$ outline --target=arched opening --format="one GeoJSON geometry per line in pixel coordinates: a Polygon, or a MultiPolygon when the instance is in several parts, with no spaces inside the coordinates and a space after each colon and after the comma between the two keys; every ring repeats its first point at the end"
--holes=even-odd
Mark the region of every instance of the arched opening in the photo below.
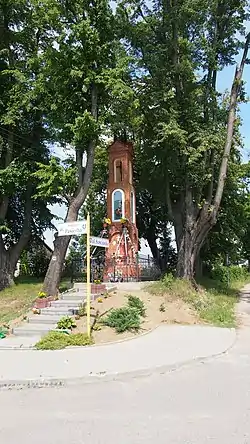
{"type": "Polygon", "coordinates": [[[114,179],[115,183],[119,183],[122,182],[123,178],[122,161],[120,160],[115,160],[114,163],[114,179]]]}
{"type": "Polygon", "coordinates": [[[135,200],[134,193],[135,192],[131,191],[130,198],[130,215],[132,223],[135,223],[135,200]]]}
{"type": "Polygon", "coordinates": [[[125,201],[124,194],[123,190],[117,189],[118,190],[114,190],[112,194],[112,221],[114,221],[115,222],[120,220],[125,217],[124,213],[125,213],[124,209],[125,205],[125,201]]]}

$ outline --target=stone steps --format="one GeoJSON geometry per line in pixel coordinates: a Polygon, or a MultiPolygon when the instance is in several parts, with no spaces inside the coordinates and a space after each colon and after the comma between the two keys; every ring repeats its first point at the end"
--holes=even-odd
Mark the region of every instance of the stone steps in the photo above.
{"type": "Polygon", "coordinates": [[[50,307],[42,309],[41,308],[40,315],[51,317],[49,316],[58,316],[62,317],[65,316],[72,315],[70,308],[66,307],[65,308],[61,307],[62,308],[53,307],[50,307]]]}
{"type": "MultiPolygon", "coordinates": [[[[32,316],[22,325],[13,329],[13,333],[15,336],[32,337],[40,338],[52,330],[57,331],[56,327],[59,320],[65,316],[73,316],[72,310],[78,309],[86,300],[86,284],[81,284],[77,283],[75,291],[71,290],[60,295],[60,300],[52,301],[50,307],[45,308],[40,310],[40,315],[36,315],[32,316]]],[[[91,295],[91,301],[95,301],[98,297],[102,297],[100,293],[91,295]]],[[[117,288],[111,285],[106,287],[108,292],[114,291],[117,288]]]]}
{"type": "Polygon", "coordinates": [[[21,326],[13,329],[13,334],[16,336],[40,336],[40,337],[46,334],[51,330],[56,328],[56,325],[42,324],[34,324],[26,323],[21,326]]]}
{"type": "MultiPolygon", "coordinates": [[[[49,315],[45,315],[39,314],[41,315],[35,315],[29,318],[28,319],[28,323],[31,324],[48,324],[57,325],[58,321],[63,317],[66,316],[64,315],[57,315],[53,314],[49,315]]],[[[67,313],[66,315],[67,316],[67,313]]]]}
{"type": "MultiPolygon", "coordinates": [[[[78,293],[68,294],[66,293],[61,295],[59,300],[62,301],[80,301],[82,304],[85,300],[86,302],[87,295],[82,293],[78,293]]],[[[101,297],[101,294],[97,293],[99,294],[91,294],[90,299],[92,301],[96,300],[99,297],[101,297]]]]}
{"type": "Polygon", "coordinates": [[[77,308],[81,306],[81,304],[85,301],[79,300],[75,300],[76,299],[72,300],[60,300],[52,301],[51,303],[51,307],[58,308],[77,308]]]}
{"type": "MultiPolygon", "coordinates": [[[[22,326],[14,328],[12,333],[16,336],[32,336],[41,337],[45,335],[50,331],[61,331],[56,328],[56,324],[37,324],[27,323],[22,326]]],[[[66,330],[69,332],[70,334],[70,330],[66,330]]]]}
{"type": "Polygon", "coordinates": [[[65,293],[60,296],[60,300],[79,300],[81,301],[86,299],[86,293],[78,292],[80,293],[76,292],[78,293],[65,293]]]}

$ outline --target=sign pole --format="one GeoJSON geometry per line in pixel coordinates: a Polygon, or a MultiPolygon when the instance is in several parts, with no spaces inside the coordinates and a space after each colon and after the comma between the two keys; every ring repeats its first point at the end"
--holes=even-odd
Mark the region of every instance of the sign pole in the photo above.
{"type": "Polygon", "coordinates": [[[90,305],[91,289],[90,274],[91,270],[90,257],[90,215],[88,212],[87,217],[87,301],[86,305],[87,323],[87,333],[89,338],[91,334],[90,317],[90,305]]]}

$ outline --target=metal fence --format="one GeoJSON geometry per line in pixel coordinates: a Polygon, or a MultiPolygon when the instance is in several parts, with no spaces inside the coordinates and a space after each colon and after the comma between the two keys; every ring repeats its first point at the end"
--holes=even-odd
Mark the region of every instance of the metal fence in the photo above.
{"type": "MultiPolygon", "coordinates": [[[[118,282],[141,281],[151,281],[158,280],[161,276],[161,270],[152,257],[148,256],[143,256],[137,255],[137,259],[132,261],[127,258],[122,259],[114,257],[108,260],[102,255],[96,256],[91,259],[91,281],[99,280],[102,281],[118,282]]],[[[74,260],[67,269],[71,279],[71,282],[86,281],[86,261],[82,260],[74,260]]]]}

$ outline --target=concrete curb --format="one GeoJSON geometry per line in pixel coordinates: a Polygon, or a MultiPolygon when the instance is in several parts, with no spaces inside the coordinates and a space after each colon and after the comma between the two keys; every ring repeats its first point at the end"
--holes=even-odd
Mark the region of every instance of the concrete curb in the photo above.
{"type": "MultiPolygon", "coordinates": [[[[112,341],[103,343],[95,344],[88,346],[82,346],[66,347],[66,349],[85,349],[89,347],[93,348],[94,347],[102,347],[110,345],[113,345],[129,341],[132,341],[144,336],[145,336],[151,333],[161,326],[163,324],[159,324],[154,327],[148,330],[141,333],[136,334],[132,337],[130,337],[122,339],[116,341],[112,341]]],[[[8,347],[1,346],[1,342],[0,345],[0,351],[4,350],[5,351],[10,350],[8,351],[13,351],[13,350],[17,351],[27,350],[35,352],[41,352],[41,351],[34,348],[34,346],[10,346],[12,347],[6,346],[8,347]]]]}
{"type": "Polygon", "coordinates": [[[40,388],[51,388],[66,387],[94,383],[117,381],[121,381],[127,379],[131,379],[150,376],[153,374],[162,374],[176,371],[194,364],[205,363],[212,359],[222,356],[230,351],[236,343],[238,339],[237,329],[233,329],[235,333],[235,337],[231,345],[224,350],[218,353],[212,354],[208,356],[200,356],[177,363],[170,364],[147,368],[144,368],[133,371],[114,373],[110,373],[102,372],[93,374],[91,373],[87,376],[71,378],[41,378],[25,380],[2,380],[0,383],[0,390],[18,390],[40,388]]]}

